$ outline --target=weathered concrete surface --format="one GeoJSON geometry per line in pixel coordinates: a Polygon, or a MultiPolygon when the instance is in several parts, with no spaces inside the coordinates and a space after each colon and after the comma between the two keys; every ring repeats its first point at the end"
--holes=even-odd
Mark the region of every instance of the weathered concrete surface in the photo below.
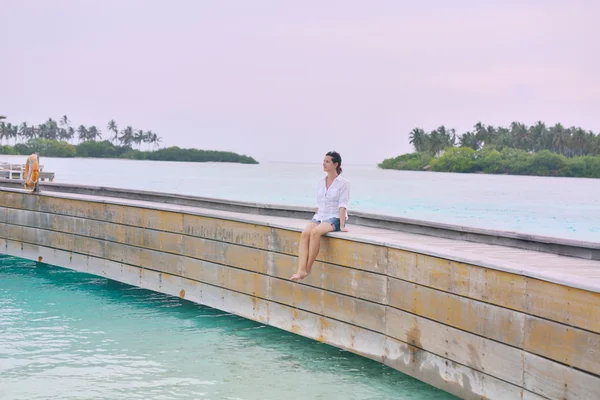
{"type": "Polygon", "coordinates": [[[298,233],[306,221],[135,200],[55,193],[31,195],[5,189],[0,192],[0,248],[5,253],[101,275],[124,282],[179,296],[347,349],[379,361],[464,398],[535,399],[544,398],[597,399],[600,393],[600,265],[597,261],[372,228],[350,226],[353,232],[332,234],[322,240],[322,251],[310,277],[300,284],[287,280],[295,270],[298,233]]]}

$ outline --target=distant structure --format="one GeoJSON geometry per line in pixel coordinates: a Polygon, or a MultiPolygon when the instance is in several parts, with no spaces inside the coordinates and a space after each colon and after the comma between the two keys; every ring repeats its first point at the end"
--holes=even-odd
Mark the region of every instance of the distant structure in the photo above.
{"type": "Polygon", "coordinates": [[[5,119],[6,119],[6,116],[0,115],[0,120],[5,119]]]}

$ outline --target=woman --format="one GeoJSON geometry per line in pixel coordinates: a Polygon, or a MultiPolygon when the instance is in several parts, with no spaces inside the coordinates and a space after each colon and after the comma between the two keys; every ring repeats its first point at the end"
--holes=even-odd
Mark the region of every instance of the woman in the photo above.
{"type": "Polygon", "coordinates": [[[339,153],[333,151],[327,153],[323,161],[323,170],[328,174],[319,180],[317,194],[317,211],[312,220],[305,228],[301,235],[299,247],[298,270],[290,279],[298,282],[310,274],[311,269],[320,249],[320,237],[329,232],[338,231],[347,232],[348,230],[345,225],[348,218],[347,210],[349,201],[349,182],[341,176],[342,170],[341,166],[342,160],[339,153]]]}

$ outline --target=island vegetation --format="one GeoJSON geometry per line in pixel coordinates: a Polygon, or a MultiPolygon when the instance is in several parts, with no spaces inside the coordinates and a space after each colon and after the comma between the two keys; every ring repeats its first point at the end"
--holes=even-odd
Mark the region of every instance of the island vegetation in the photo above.
{"type": "Polygon", "coordinates": [[[38,151],[40,156],[53,157],[83,157],[106,158],[120,158],[142,160],[204,162],[228,162],[250,164],[259,164],[253,157],[230,152],[180,148],[176,146],[161,148],[162,138],[153,132],[127,126],[120,130],[114,120],[109,121],[107,125],[108,138],[103,138],[102,130],[98,127],[81,125],[74,127],[66,115],[57,121],[51,118],[41,125],[30,125],[24,122],[20,124],[14,124],[0,120],[0,154],[19,155],[27,155],[38,151]]]}
{"type": "Polygon", "coordinates": [[[473,130],[457,135],[454,129],[448,129],[442,126],[428,133],[420,128],[413,129],[409,136],[409,142],[413,145],[415,152],[384,160],[378,166],[384,169],[471,173],[600,178],[600,135],[577,127],[566,128],[559,123],[549,128],[541,121],[530,127],[518,122],[513,122],[509,128],[492,126],[479,123],[475,124],[473,130]]]}

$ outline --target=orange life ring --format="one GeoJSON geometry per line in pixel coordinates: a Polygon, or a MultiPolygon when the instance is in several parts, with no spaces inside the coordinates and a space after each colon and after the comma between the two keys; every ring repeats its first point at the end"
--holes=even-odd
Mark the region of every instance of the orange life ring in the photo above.
{"type": "Polygon", "coordinates": [[[25,189],[29,190],[33,190],[38,182],[39,176],[39,162],[37,154],[31,154],[28,158],[26,163],[23,177],[25,189]]]}

